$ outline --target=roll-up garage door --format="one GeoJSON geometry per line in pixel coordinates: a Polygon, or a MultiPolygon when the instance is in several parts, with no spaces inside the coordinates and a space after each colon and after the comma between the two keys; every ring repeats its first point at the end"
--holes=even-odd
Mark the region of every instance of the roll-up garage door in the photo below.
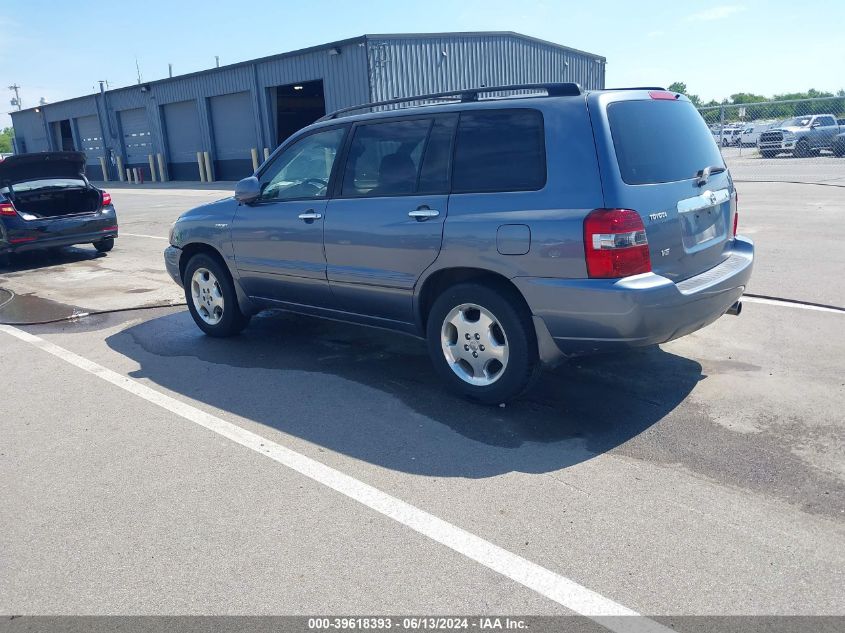
{"type": "Polygon", "coordinates": [[[86,155],[86,173],[89,179],[98,180],[102,180],[102,170],[99,160],[103,155],[103,141],[99,121],[97,115],[83,116],[76,119],[76,124],[79,140],[80,148],[86,155]]]}
{"type": "Polygon", "coordinates": [[[199,174],[196,153],[202,150],[202,141],[196,100],[166,104],[162,107],[169,157],[169,172],[171,180],[199,180],[199,174]]]}
{"type": "Polygon", "coordinates": [[[215,148],[215,177],[219,180],[237,180],[252,174],[251,149],[259,147],[256,138],[255,121],[250,92],[241,92],[209,98],[215,148]]]}
{"type": "Polygon", "coordinates": [[[119,112],[127,165],[132,166],[147,166],[148,172],[148,155],[154,153],[151,133],[146,111],[143,107],[119,112]]]}

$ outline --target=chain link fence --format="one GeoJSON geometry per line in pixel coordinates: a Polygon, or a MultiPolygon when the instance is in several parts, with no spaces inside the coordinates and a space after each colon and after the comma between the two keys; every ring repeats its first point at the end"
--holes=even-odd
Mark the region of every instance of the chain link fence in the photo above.
{"type": "Polygon", "coordinates": [[[730,104],[698,108],[720,147],[726,163],[737,181],[790,182],[833,185],[845,187],[845,96],[795,100],[772,101],[741,104],[730,104]]]}

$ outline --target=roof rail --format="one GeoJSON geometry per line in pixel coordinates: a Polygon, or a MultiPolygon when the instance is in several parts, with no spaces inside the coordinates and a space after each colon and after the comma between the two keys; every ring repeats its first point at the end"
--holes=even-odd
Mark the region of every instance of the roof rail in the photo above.
{"type": "Polygon", "coordinates": [[[458,99],[462,102],[473,102],[479,100],[479,95],[485,93],[524,90],[545,90],[548,96],[552,97],[561,96],[576,96],[582,94],[581,87],[576,83],[530,83],[474,88],[412,96],[351,106],[336,110],[322,117],[317,121],[325,121],[335,119],[338,115],[358,110],[418,101],[431,101],[445,99],[450,97],[458,99]]]}

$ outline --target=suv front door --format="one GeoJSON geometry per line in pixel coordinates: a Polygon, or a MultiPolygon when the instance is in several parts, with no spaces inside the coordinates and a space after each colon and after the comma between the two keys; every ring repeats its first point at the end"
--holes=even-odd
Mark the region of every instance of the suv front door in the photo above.
{"type": "Polygon", "coordinates": [[[359,123],[353,129],[342,177],[336,185],[338,193],[328,204],[325,225],[325,246],[328,280],[338,308],[351,313],[406,323],[413,323],[412,297],[415,284],[425,269],[433,263],[439,254],[447,209],[452,140],[458,115],[441,115],[359,123]]]}
{"type": "Polygon", "coordinates": [[[243,287],[249,296],[294,304],[328,307],[332,301],[326,276],[326,264],[323,246],[323,221],[336,156],[343,142],[347,127],[340,126],[317,131],[296,140],[287,147],[258,175],[262,193],[254,203],[239,205],[231,226],[231,234],[236,266],[243,287]]]}

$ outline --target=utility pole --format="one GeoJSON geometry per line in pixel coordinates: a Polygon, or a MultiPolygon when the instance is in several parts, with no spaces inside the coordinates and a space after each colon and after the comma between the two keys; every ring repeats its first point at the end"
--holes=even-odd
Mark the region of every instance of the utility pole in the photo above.
{"type": "Polygon", "coordinates": [[[168,63],[168,69],[169,77],[172,78],[173,76],[173,67],[172,63],[168,63]]]}
{"type": "Polygon", "coordinates": [[[12,105],[16,105],[19,112],[22,108],[21,99],[20,101],[19,92],[20,86],[16,84],[11,85],[7,88],[15,93],[15,97],[14,102],[12,105]]]}
{"type": "Polygon", "coordinates": [[[219,68],[220,64],[220,60],[219,56],[215,56],[216,63],[216,67],[219,68]]]}

